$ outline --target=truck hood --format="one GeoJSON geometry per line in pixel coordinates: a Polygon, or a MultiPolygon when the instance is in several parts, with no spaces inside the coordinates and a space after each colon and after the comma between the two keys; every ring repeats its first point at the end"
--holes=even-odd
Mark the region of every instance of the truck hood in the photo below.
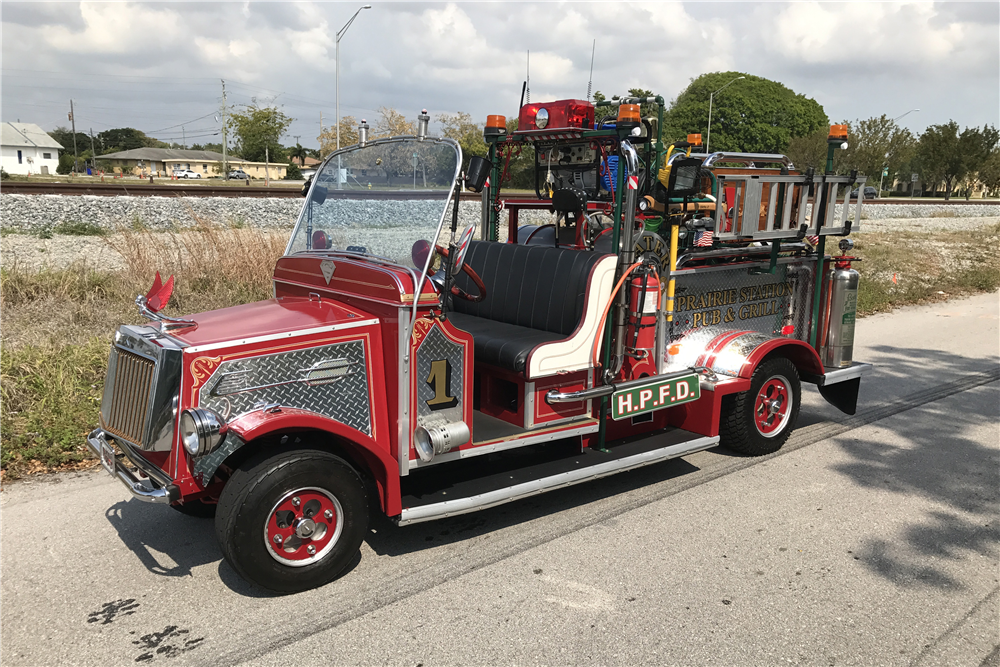
{"type": "Polygon", "coordinates": [[[196,322],[196,327],[173,329],[168,334],[173,338],[188,346],[204,346],[230,341],[239,344],[246,340],[292,332],[327,327],[344,323],[356,323],[374,318],[369,314],[333,301],[302,297],[281,297],[274,299],[189,315],[182,318],[196,322]]]}

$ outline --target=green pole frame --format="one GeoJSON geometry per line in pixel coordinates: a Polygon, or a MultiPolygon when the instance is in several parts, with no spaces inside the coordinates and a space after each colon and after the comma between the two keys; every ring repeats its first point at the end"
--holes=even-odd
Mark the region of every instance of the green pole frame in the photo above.
{"type": "MultiPolygon", "coordinates": [[[[624,184],[625,161],[619,149],[618,169],[616,176],[616,195],[614,213],[614,223],[612,239],[612,248],[618,248],[621,234],[622,222],[623,201],[624,197],[622,191],[624,184]]],[[[612,325],[615,315],[615,309],[613,306],[609,309],[604,328],[602,366],[602,373],[609,368],[611,354],[611,339],[612,325]]],[[[606,452],[606,428],[608,401],[608,396],[603,396],[600,403],[598,449],[606,452]]],[[[616,280],[621,277],[616,274],[616,280]]]]}
{"type": "MultiPolygon", "coordinates": [[[[816,349],[819,327],[819,313],[821,302],[821,295],[823,275],[825,271],[825,236],[820,235],[816,251],[817,257],[815,283],[813,296],[812,321],[810,329],[810,345],[816,349]]],[[[833,175],[833,167],[834,151],[840,143],[839,139],[835,141],[828,139],[828,152],[826,168],[826,174],[833,175]]],[[[827,190],[824,184],[820,191],[822,207],[825,211],[825,197],[827,190]]],[[[819,227],[820,218],[819,213],[814,205],[813,215],[817,222],[817,235],[821,231],[819,227]]]]}

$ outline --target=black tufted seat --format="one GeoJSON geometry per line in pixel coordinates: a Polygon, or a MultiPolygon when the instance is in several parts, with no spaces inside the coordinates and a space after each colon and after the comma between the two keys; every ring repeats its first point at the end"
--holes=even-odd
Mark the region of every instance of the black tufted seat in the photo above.
{"type": "MultiPolygon", "coordinates": [[[[487,290],[487,297],[478,304],[454,298],[450,317],[454,324],[473,335],[476,360],[527,375],[526,365],[530,352],[540,345],[569,338],[577,328],[583,315],[588,286],[593,268],[607,255],[570,249],[489,242],[472,241],[466,261],[482,278],[487,290]]],[[[460,272],[457,284],[468,293],[475,293],[476,289],[468,277],[460,272]]]]}

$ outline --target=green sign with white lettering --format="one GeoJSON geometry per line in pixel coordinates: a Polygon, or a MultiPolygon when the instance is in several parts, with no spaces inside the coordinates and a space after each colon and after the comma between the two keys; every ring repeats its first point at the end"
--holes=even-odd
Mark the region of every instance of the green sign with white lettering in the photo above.
{"type": "Polygon", "coordinates": [[[696,373],[684,376],[660,381],[656,381],[634,388],[617,391],[612,394],[611,417],[616,420],[682,404],[700,398],[700,388],[699,377],[696,373]]]}

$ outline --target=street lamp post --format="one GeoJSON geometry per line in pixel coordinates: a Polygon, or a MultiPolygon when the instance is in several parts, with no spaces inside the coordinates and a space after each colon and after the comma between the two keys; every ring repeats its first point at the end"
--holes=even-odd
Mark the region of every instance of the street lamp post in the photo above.
{"type": "Polygon", "coordinates": [[[345,25],[336,34],[336,147],[339,151],[340,145],[340,122],[339,99],[340,54],[339,45],[342,37],[361,11],[366,9],[370,9],[372,5],[364,5],[358,9],[345,25]]]}
{"type": "MultiPolygon", "coordinates": [[[[888,151],[885,155],[885,162],[880,178],[880,183],[878,193],[880,197],[882,193],[883,180],[886,174],[888,166],[887,164],[890,154],[888,151]]],[[[895,122],[907,115],[914,112],[918,112],[921,110],[919,108],[915,108],[910,110],[903,114],[891,120],[891,122],[895,122]]]]}
{"type": "Polygon", "coordinates": [[[710,94],[710,107],[709,111],[707,135],[705,149],[705,153],[709,155],[709,150],[711,135],[711,128],[712,110],[714,95],[717,94],[736,81],[741,79],[745,79],[745,76],[739,76],[730,81],[719,89],[710,94]]]}

